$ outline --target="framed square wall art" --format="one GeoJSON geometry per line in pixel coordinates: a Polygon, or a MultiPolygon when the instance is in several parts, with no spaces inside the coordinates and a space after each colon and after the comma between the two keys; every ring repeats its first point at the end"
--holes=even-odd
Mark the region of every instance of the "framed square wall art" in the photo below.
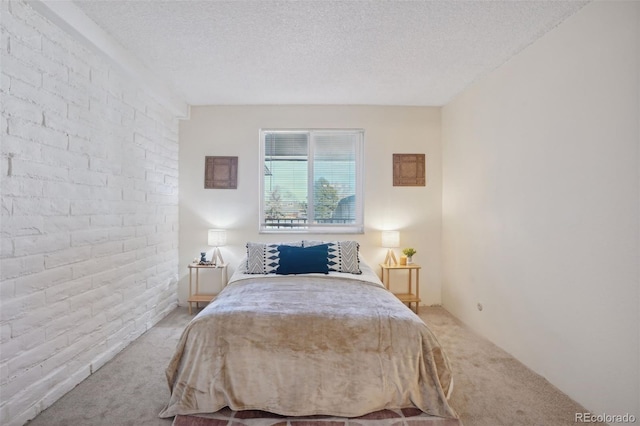
{"type": "Polygon", "coordinates": [[[426,186],[425,159],[425,154],[393,154],[393,186],[426,186]]]}
{"type": "Polygon", "coordinates": [[[237,189],[238,157],[222,156],[205,156],[205,166],[204,189],[237,189]]]}

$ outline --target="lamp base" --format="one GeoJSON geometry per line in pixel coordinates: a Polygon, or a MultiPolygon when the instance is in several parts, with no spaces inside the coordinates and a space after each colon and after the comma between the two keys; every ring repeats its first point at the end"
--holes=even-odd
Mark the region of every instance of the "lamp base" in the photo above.
{"type": "Polygon", "coordinates": [[[397,266],[398,263],[396,258],[395,254],[392,249],[389,249],[386,256],[384,264],[391,266],[397,266]]]}
{"type": "Polygon", "coordinates": [[[221,255],[221,253],[218,247],[217,246],[214,250],[211,261],[211,263],[215,265],[219,265],[224,264],[224,261],[221,255]]]}

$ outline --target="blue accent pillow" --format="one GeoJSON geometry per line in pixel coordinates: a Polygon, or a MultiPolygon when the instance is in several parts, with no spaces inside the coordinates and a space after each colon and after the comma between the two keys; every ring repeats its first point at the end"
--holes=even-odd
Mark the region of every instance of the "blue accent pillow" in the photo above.
{"type": "Polygon", "coordinates": [[[278,246],[279,256],[279,265],[276,270],[276,274],[286,275],[293,274],[321,273],[328,274],[329,270],[328,263],[328,245],[324,244],[310,247],[301,247],[282,245],[278,246]]]}

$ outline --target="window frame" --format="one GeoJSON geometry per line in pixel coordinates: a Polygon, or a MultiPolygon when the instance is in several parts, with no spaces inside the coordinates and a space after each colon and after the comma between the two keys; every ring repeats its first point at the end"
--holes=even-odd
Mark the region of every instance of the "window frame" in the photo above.
{"type": "Polygon", "coordinates": [[[364,145],[365,133],[364,129],[342,128],[284,128],[264,128],[259,130],[259,207],[258,228],[259,234],[364,234],[364,145]],[[307,196],[308,201],[307,222],[305,228],[266,228],[264,223],[266,203],[265,196],[265,175],[264,171],[265,163],[266,134],[275,132],[284,133],[308,133],[307,166],[308,185],[307,196]],[[316,224],[310,223],[313,219],[313,202],[314,186],[313,171],[314,135],[327,134],[340,133],[357,135],[355,151],[355,199],[355,223],[345,224],[316,224]]]}

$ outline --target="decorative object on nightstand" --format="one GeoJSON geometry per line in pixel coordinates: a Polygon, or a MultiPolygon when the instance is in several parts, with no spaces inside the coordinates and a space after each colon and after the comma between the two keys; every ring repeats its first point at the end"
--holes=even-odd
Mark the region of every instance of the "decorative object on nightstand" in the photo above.
{"type": "Polygon", "coordinates": [[[224,246],[226,244],[227,238],[226,230],[222,229],[208,229],[208,245],[215,247],[212,257],[211,262],[213,265],[220,264],[224,264],[224,261],[221,255],[219,248],[220,246],[224,246]]]}
{"type": "Polygon", "coordinates": [[[222,287],[225,288],[227,281],[227,264],[221,263],[215,265],[209,264],[192,263],[188,265],[189,271],[189,296],[187,300],[189,307],[189,313],[191,316],[192,310],[192,304],[196,302],[196,308],[198,308],[200,303],[209,303],[216,297],[218,293],[200,293],[199,274],[200,269],[209,269],[220,270],[220,278],[222,287]],[[194,290],[192,276],[193,270],[195,270],[195,288],[194,290]]]}
{"type": "Polygon", "coordinates": [[[382,269],[382,281],[385,287],[390,291],[390,271],[405,270],[408,272],[408,293],[393,293],[397,298],[404,303],[408,304],[409,308],[411,308],[411,303],[415,304],[415,313],[418,314],[419,310],[420,297],[419,292],[419,272],[422,267],[416,264],[406,265],[390,265],[385,263],[380,265],[382,269]],[[415,270],[415,290],[414,288],[413,273],[415,270]]]}
{"type": "Polygon", "coordinates": [[[409,265],[413,263],[413,254],[414,256],[417,252],[415,249],[411,248],[407,248],[403,249],[403,254],[407,257],[407,261],[406,264],[410,264],[409,265]]]}
{"type": "Polygon", "coordinates": [[[396,265],[398,264],[393,248],[399,247],[400,243],[400,235],[399,231],[383,231],[381,237],[382,247],[389,248],[384,263],[387,265],[392,265],[390,264],[396,265]]]}

